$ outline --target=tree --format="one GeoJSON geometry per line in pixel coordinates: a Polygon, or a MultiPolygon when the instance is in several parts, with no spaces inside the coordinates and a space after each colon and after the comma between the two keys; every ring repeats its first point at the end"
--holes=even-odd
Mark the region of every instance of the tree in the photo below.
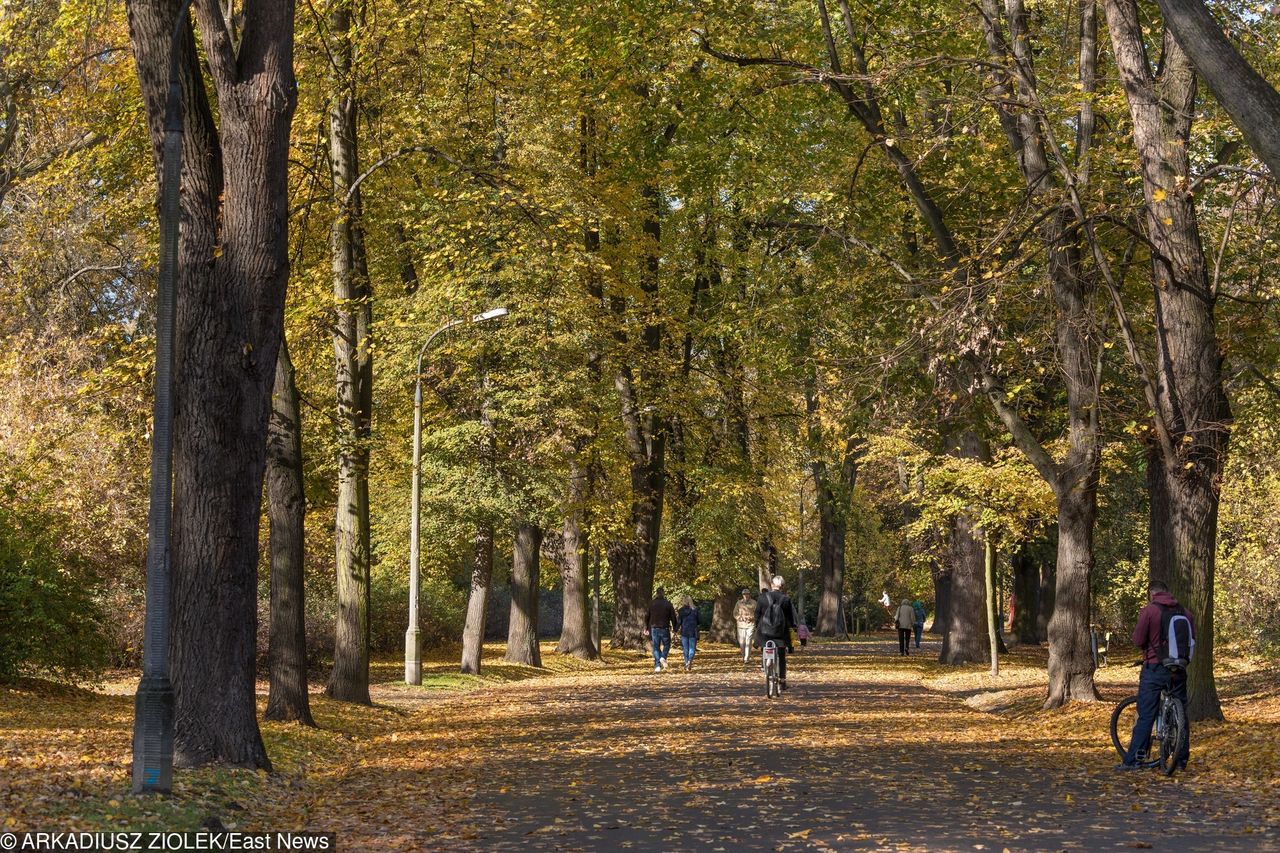
{"type": "Polygon", "coordinates": [[[542,662],[538,638],[538,612],[541,581],[540,572],[540,550],[543,536],[541,526],[522,520],[515,529],[511,576],[511,602],[507,649],[504,660],[541,668],[542,662]]]}
{"type": "Polygon", "coordinates": [[[338,418],[337,504],[335,534],[338,615],[335,636],[334,666],[325,692],[333,698],[370,705],[368,689],[371,549],[369,519],[369,446],[373,401],[372,326],[372,298],[366,256],[360,187],[356,183],[360,173],[357,139],[359,100],[357,89],[353,30],[358,26],[350,0],[338,0],[329,8],[328,25],[331,91],[328,120],[329,158],[334,209],[330,240],[335,320],[333,332],[338,418]]]}
{"type": "MultiPolygon", "coordinates": [[[[197,54],[193,30],[187,21],[179,23],[179,57],[185,121],[180,277],[176,323],[174,465],[172,676],[175,694],[175,766],[217,763],[270,768],[256,722],[254,664],[259,523],[270,409],[288,273],[288,139],[297,92],[292,68],[294,3],[247,0],[238,19],[228,21],[219,3],[197,5],[202,52],[197,54]],[[216,122],[201,69],[206,62],[219,111],[216,122]]],[[[157,169],[160,165],[171,44],[177,0],[133,0],[128,5],[130,31],[157,169]]]]}
{"type": "Polygon", "coordinates": [[[1275,119],[1280,113],[1280,93],[1241,56],[1202,0],[1158,0],[1161,14],[1177,41],[1216,98],[1238,126],[1254,151],[1268,166],[1276,179],[1280,181],[1280,124],[1275,119]]]}
{"type": "Polygon", "coordinates": [[[1213,593],[1221,474],[1226,463],[1230,409],[1223,385],[1214,311],[1217,296],[1209,283],[1196,213],[1188,149],[1195,110],[1195,74],[1187,55],[1169,30],[1163,32],[1161,63],[1152,71],[1135,0],[1105,0],[1106,18],[1133,125],[1133,135],[1143,182],[1155,304],[1155,369],[1146,389],[1152,402],[1156,448],[1148,459],[1157,465],[1151,476],[1151,541],[1168,544],[1152,550],[1151,577],[1164,580],[1193,615],[1197,632],[1197,654],[1189,670],[1189,717],[1193,720],[1222,718],[1213,675],[1213,593]],[[1156,559],[1161,552],[1171,563],[1156,559]]]}
{"type": "Polygon", "coordinates": [[[310,709],[307,682],[307,650],[305,630],[305,500],[303,471],[301,418],[297,386],[287,344],[282,340],[277,363],[268,433],[266,488],[269,525],[270,574],[269,689],[265,719],[297,722],[315,727],[310,709]]]}

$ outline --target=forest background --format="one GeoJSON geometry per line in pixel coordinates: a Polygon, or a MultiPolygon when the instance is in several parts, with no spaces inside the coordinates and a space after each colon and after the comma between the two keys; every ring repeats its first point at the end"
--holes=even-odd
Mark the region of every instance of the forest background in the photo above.
{"type": "MultiPolygon", "coordinates": [[[[606,642],[640,645],[640,611],[656,583],[706,602],[711,631],[723,634],[732,600],[774,572],[805,580],[810,623],[825,634],[884,617],[879,594],[925,600],[951,664],[986,660],[985,556],[991,556],[1011,640],[1050,643],[1050,703],[1090,695],[1089,627],[1126,634],[1152,575],[1169,579],[1212,641],[1280,655],[1277,286],[1276,180],[1197,80],[1154,5],[1115,0],[940,2],[530,2],[392,3],[333,0],[296,9],[297,103],[288,140],[288,287],[271,435],[279,450],[296,430],[301,457],[271,451],[256,570],[258,657],[267,666],[273,581],[287,557],[272,472],[296,470],[306,511],[295,523],[307,669],[330,674],[330,694],[367,701],[368,656],[401,649],[407,620],[414,385],[419,349],[442,324],[503,305],[507,318],[451,328],[422,361],[422,631],[427,644],[462,643],[462,669],[475,671],[486,632],[526,639],[564,624],[563,652],[593,657],[587,598],[598,589],[606,642]]],[[[125,4],[86,0],[5,2],[0,27],[0,330],[0,614],[0,677],[50,673],[79,679],[140,660],[157,267],[156,170],[125,4]]],[[[1236,49],[1271,81],[1280,76],[1280,18],[1272,6],[1230,2],[1212,6],[1236,49]]],[[[248,24],[239,3],[218,10],[234,43],[248,24]]],[[[1199,715],[1215,714],[1211,669],[1192,676],[1209,688],[1199,715]]],[[[217,72],[199,24],[203,75],[217,72]]]]}

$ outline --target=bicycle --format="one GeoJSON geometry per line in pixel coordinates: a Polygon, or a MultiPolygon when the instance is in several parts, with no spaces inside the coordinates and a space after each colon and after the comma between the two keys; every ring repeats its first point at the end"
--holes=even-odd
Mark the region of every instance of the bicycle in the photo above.
{"type": "MultiPolygon", "coordinates": [[[[1169,688],[1162,688],[1153,731],[1151,737],[1149,752],[1138,756],[1138,764],[1145,768],[1159,767],[1167,776],[1171,776],[1178,767],[1180,752],[1188,736],[1186,715],[1182,702],[1174,698],[1169,688]]],[[[1137,715],[1137,693],[1119,702],[1111,715],[1110,733],[1113,744],[1123,761],[1126,757],[1137,715]]]]}
{"type": "Polygon", "coordinates": [[[781,690],[780,666],[778,656],[778,648],[774,640],[767,640],[762,647],[763,670],[765,678],[766,696],[771,699],[780,696],[781,690]]]}

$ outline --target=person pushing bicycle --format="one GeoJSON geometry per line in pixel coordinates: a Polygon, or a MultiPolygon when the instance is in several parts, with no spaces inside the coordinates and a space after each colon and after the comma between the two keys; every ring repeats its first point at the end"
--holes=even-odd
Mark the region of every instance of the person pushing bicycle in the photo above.
{"type": "MultiPolygon", "coordinates": [[[[1161,691],[1165,689],[1187,709],[1187,675],[1185,667],[1194,646],[1194,624],[1189,613],[1182,607],[1163,582],[1154,579],[1149,585],[1149,603],[1141,609],[1132,638],[1143,654],[1138,693],[1137,716],[1128,750],[1117,770],[1136,770],[1142,767],[1138,757],[1147,753],[1151,738],[1151,730],[1157,714],[1161,691]],[[1188,648],[1170,650],[1170,637],[1177,632],[1169,628],[1173,621],[1182,617],[1186,619],[1188,648]]],[[[1190,727],[1188,723],[1176,761],[1177,767],[1185,767],[1189,754],[1190,727]]]]}
{"type": "Polygon", "coordinates": [[[790,598],[783,593],[783,579],[779,574],[772,577],[771,588],[762,592],[757,601],[755,610],[756,634],[756,646],[763,648],[766,641],[773,640],[777,649],[780,685],[783,690],[787,689],[786,674],[786,653],[792,651],[791,632],[796,626],[795,612],[790,598]]]}

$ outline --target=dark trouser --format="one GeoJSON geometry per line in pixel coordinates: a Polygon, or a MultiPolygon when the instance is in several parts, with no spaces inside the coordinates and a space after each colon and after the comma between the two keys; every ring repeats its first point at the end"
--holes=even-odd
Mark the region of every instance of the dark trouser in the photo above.
{"type": "Polygon", "coordinates": [[[900,651],[900,655],[909,655],[910,641],[912,633],[912,629],[908,628],[898,628],[898,634],[900,651]]]}
{"type": "Polygon", "coordinates": [[[918,650],[921,645],[922,634],[923,630],[923,623],[915,623],[913,627],[914,631],[915,646],[918,650]]]}
{"type": "Polygon", "coordinates": [[[785,683],[787,670],[786,665],[786,640],[781,638],[758,638],[758,645],[763,648],[764,643],[772,640],[776,648],[776,652],[779,668],[779,676],[781,681],[785,683]]]}
{"type": "MultiPolygon", "coordinates": [[[[1187,680],[1185,671],[1174,672],[1159,664],[1145,663],[1141,670],[1137,702],[1138,716],[1134,726],[1129,749],[1124,760],[1126,764],[1137,763],[1137,755],[1149,752],[1152,727],[1159,710],[1159,694],[1167,685],[1174,698],[1182,702],[1185,713],[1187,700],[1187,680]]],[[[1190,726],[1188,722],[1186,742],[1182,746],[1177,760],[1184,763],[1189,757],[1190,726]]]]}

